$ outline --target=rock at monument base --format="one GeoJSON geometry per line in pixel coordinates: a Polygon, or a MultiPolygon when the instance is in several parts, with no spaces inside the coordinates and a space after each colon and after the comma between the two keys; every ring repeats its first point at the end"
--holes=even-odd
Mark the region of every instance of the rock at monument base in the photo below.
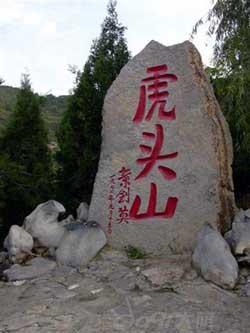
{"type": "Polygon", "coordinates": [[[153,41],[125,66],[109,90],[104,102],[103,113],[103,126],[101,155],[89,212],[89,220],[99,221],[108,237],[109,243],[115,248],[122,249],[130,245],[155,255],[178,254],[191,253],[198,233],[207,221],[224,232],[229,229],[235,208],[232,177],[232,142],[228,126],[223,116],[204,71],[199,54],[193,45],[189,42],[167,47],[153,41]]]}
{"type": "Polygon", "coordinates": [[[28,233],[21,227],[17,225],[12,225],[7,236],[4,241],[4,246],[8,251],[9,258],[13,263],[24,260],[25,257],[31,253],[34,244],[32,236],[28,233]]]}
{"type": "Polygon", "coordinates": [[[238,279],[239,268],[237,262],[233,256],[230,250],[229,246],[219,232],[213,229],[214,228],[207,224],[203,226],[203,227],[198,237],[197,244],[192,257],[194,267],[199,271],[205,280],[212,282],[224,288],[233,289],[238,279]]]}
{"type": "Polygon", "coordinates": [[[33,259],[25,265],[14,264],[12,267],[4,271],[4,275],[5,275],[8,281],[12,281],[29,280],[36,278],[48,273],[53,270],[56,266],[55,262],[44,258],[38,257],[33,259]]]}
{"type": "Polygon", "coordinates": [[[247,250],[250,250],[250,222],[248,223],[233,223],[232,227],[231,238],[232,238],[233,250],[235,254],[245,254],[243,253],[247,250]]]}
{"type": "Polygon", "coordinates": [[[93,259],[97,254],[104,246],[107,242],[105,234],[98,224],[94,221],[90,221],[85,224],[80,223],[70,224],[66,226],[67,230],[56,252],[56,259],[58,263],[69,266],[76,267],[87,265],[91,259],[93,259]]]}
{"type": "Polygon", "coordinates": [[[248,219],[247,215],[244,214],[248,211],[244,211],[243,209],[240,209],[236,214],[233,220],[233,223],[243,223],[248,222],[247,219],[248,219]]]}
{"type": "Polygon", "coordinates": [[[58,215],[65,213],[65,209],[59,202],[52,200],[49,201],[41,204],[37,206],[35,210],[29,215],[25,219],[24,224],[24,228],[28,233],[32,235],[32,237],[38,241],[40,245],[49,248],[57,248],[64,234],[65,230],[63,224],[58,223],[58,215]]]}
{"type": "Polygon", "coordinates": [[[250,282],[247,283],[247,284],[242,287],[240,291],[240,295],[244,297],[250,297],[250,282]]]}
{"type": "Polygon", "coordinates": [[[89,205],[85,202],[82,202],[77,209],[77,220],[82,221],[80,222],[84,222],[88,220],[89,205]]]}
{"type": "Polygon", "coordinates": [[[246,210],[240,209],[238,213],[236,215],[232,224],[232,229],[225,234],[224,237],[230,246],[233,251],[236,255],[242,255],[244,254],[249,255],[250,253],[250,210],[246,210]]]}

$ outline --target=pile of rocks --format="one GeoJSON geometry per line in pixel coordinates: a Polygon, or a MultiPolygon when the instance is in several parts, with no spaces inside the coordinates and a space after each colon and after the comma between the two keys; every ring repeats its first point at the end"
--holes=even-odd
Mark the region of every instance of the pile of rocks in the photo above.
{"type": "MultiPolygon", "coordinates": [[[[8,252],[0,252],[0,263],[3,268],[3,276],[9,281],[17,281],[33,279],[49,272],[55,268],[57,263],[77,268],[87,265],[107,243],[105,233],[97,222],[88,221],[88,207],[87,203],[81,203],[77,210],[77,219],[70,215],[65,218],[65,208],[57,201],[51,200],[37,206],[33,212],[26,217],[22,226],[13,225],[10,229],[9,233],[4,242],[4,246],[8,252]],[[10,267],[6,270],[6,263],[10,263],[10,267]]],[[[204,224],[198,236],[195,248],[192,255],[193,266],[204,279],[226,289],[233,289],[241,284],[243,278],[238,265],[245,265],[248,273],[250,266],[250,210],[239,210],[233,221],[231,230],[226,233],[223,237],[214,225],[204,224]]],[[[250,280],[243,284],[242,293],[250,295],[250,280]]],[[[161,276],[162,266],[159,271],[149,271],[145,273],[156,277],[161,276]]]]}
{"type": "Polygon", "coordinates": [[[209,224],[204,225],[198,237],[196,246],[192,257],[194,266],[203,277],[205,280],[210,281],[224,288],[233,289],[239,280],[239,264],[243,263],[247,265],[250,264],[250,209],[245,211],[241,209],[236,215],[232,224],[232,229],[225,234],[223,238],[219,231],[209,224]]]}
{"type": "MultiPolygon", "coordinates": [[[[33,258],[28,264],[32,267],[31,271],[38,272],[40,265],[46,273],[46,266],[49,270],[55,266],[55,261],[60,264],[75,267],[79,267],[87,264],[103,248],[107,241],[105,234],[97,222],[92,221],[88,221],[88,205],[85,203],[81,203],[77,210],[77,219],[75,220],[72,215],[62,220],[66,210],[58,201],[51,200],[37,206],[35,210],[26,217],[22,226],[14,225],[10,228],[9,233],[4,242],[4,247],[9,253],[2,253],[2,264],[7,259],[9,263],[14,264],[10,269],[4,271],[4,275],[10,280],[15,280],[17,276],[27,276],[27,271],[20,264],[24,263],[33,258]],[[50,260],[41,257],[45,254],[50,260]]],[[[31,273],[32,277],[35,274],[31,273]]]]}

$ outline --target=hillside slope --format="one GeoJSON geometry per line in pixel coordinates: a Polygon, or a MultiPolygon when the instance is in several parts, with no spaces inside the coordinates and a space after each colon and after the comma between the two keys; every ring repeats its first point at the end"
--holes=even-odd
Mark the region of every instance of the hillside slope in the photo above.
{"type": "MultiPolygon", "coordinates": [[[[68,96],[62,96],[56,97],[51,94],[45,97],[44,105],[42,107],[42,111],[43,115],[48,127],[50,141],[55,141],[56,139],[55,134],[62,115],[66,108],[67,104],[68,96]]],[[[19,90],[20,89],[7,86],[0,86],[0,135],[7,124],[12,112],[16,102],[16,97],[19,90]]]]}

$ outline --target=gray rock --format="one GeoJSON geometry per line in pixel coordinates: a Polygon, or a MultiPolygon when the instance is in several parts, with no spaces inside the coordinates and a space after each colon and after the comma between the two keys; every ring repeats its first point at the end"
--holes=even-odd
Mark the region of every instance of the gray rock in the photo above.
{"type": "Polygon", "coordinates": [[[207,224],[203,226],[203,227],[198,237],[197,244],[194,252],[192,257],[194,266],[201,274],[205,280],[210,281],[224,288],[233,289],[237,281],[238,277],[239,270],[237,262],[233,256],[230,250],[229,246],[223,238],[218,231],[214,230],[214,228],[207,224]]]}
{"type": "Polygon", "coordinates": [[[103,110],[103,126],[101,155],[89,212],[89,220],[99,221],[108,236],[110,244],[115,248],[121,249],[130,245],[156,255],[191,252],[199,231],[204,223],[209,222],[226,231],[231,224],[235,208],[232,178],[232,143],[228,127],[205,74],[199,53],[193,45],[189,42],[167,47],[152,41],[124,67],[118,77],[111,86],[105,99],[103,110]],[[149,97],[149,82],[157,84],[156,80],[141,81],[151,76],[147,68],[156,77],[162,74],[167,76],[158,78],[164,86],[159,89],[165,94],[153,104],[149,97]],[[171,114],[163,114],[163,105],[168,112],[175,107],[176,119],[171,114]],[[153,107],[153,114],[150,120],[149,107],[153,107]],[[151,67],[165,65],[157,70],[151,67]],[[166,160],[166,154],[174,153],[170,157],[166,160]]]}
{"type": "Polygon", "coordinates": [[[243,287],[242,287],[240,291],[240,295],[246,297],[250,297],[250,283],[245,284],[243,287]]]}
{"type": "Polygon", "coordinates": [[[245,211],[242,209],[240,209],[235,215],[233,222],[234,223],[244,223],[245,221],[245,211]]]}
{"type": "Polygon", "coordinates": [[[250,209],[248,209],[244,212],[245,214],[245,218],[246,216],[249,220],[250,218],[250,209]]]}
{"type": "Polygon", "coordinates": [[[242,222],[243,223],[237,222],[239,223],[234,223],[232,224],[231,237],[231,242],[233,250],[235,254],[243,254],[249,250],[250,250],[250,223],[242,222]]]}
{"type": "Polygon", "coordinates": [[[234,246],[234,241],[233,237],[232,230],[229,230],[228,232],[224,234],[224,238],[232,250],[233,250],[234,246]]]}
{"type": "Polygon", "coordinates": [[[56,266],[55,262],[44,258],[38,257],[33,259],[25,265],[22,266],[18,264],[11,266],[11,268],[4,271],[4,275],[7,277],[8,281],[30,280],[41,276],[48,273],[53,270],[56,266]]]}
{"type": "Polygon", "coordinates": [[[239,261],[247,261],[249,260],[248,256],[250,255],[250,211],[249,209],[245,211],[242,209],[240,209],[235,216],[232,225],[232,229],[225,234],[224,237],[230,246],[233,251],[236,255],[240,255],[247,254],[246,258],[240,258],[239,261]]]}
{"type": "Polygon", "coordinates": [[[24,227],[27,232],[31,234],[34,239],[38,240],[39,244],[48,248],[54,247],[55,249],[59,244],[65,232],[64,223],[58,223],[58,215],[65,213],[65,209],[59,202],[52,200],[49,201],[38,205],[36,209],[29,215],[25,219],[24,223],[24,227]]]}
{"type": "Polygon", "coordinates": [[[14,262],[18,262],[19,260],[23,260],[26,256],[30,254],[32,250],[34,244],[32,236],[28,233],[21,227],[17,225],[12,225],[7,236],[4,241],[4,247],[8,250],[8,254],[11,261],[14,262]]]}
{"type": "Polygon", "coordinates": [[[161,286],[165,284],[172,284],[177,282],[180,281],[184,274],[184,268],[175,266],[177,267],[172,266],[174,267],[155,267],[147,268],[146,270],[142,271],[142,275],[146,277],[153,285],[157,286],[161,286]]]}
{"type": "Polygon", "coordinates": [[[90,260],[94,258],[99,251],[103,248],[106,243],[106,237],[103,231],[100,227],[98,223],[91,221],[86,224],[77,223],[65,226],[67,230],[56,252],[56,259],[58,263],[69,266],[75,267],[79,267],[88,264],[90,260]]]}
{"type": "Polygon", "coordinates": [[[77,209],[77,219],[83,222],[88,220],[89,205],[86,202],[82,202],[77,209]]]}
{"type": "Polygon", "coordinates": [[[0,253],[0,264],[5,264],[7,262],[8,258],[8,252],[2,251],[0,253]]]}
{"type": "Polygon", "coordinates": [[[246,210],[240,209],[236,214],[234,218],[233,223],[250,223],[250,209],[246,210]]]}

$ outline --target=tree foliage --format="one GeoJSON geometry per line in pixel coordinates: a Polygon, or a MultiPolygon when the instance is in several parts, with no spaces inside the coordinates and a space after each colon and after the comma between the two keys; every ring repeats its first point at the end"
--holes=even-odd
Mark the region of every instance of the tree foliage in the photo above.
{"type": "MultiPolygon", "coordinates": [[[[234,145],[234,178],[236,190],[236,194],[240,196],[242,192],[250,192],[250,93],[249,95],[250,87],[250,0],[217,0],[209,12],[207,18],[209,25],[208,34],[215,35],[216,41],[214,47],[214,62],[215,68],[208,70],[215,89],[215,92],[230,126],[234,145]]],[[[194,28],[194,33],[199,25],[203,23],[201,19],[194,28]]]]}
{"type": "Polygon", "coordinates": [[[41,115],[39,105],[39,98],[33,94],[28,76],[24,75],[21,82],[21,88],[17,96],[17,102],[11,119],[0,141],[1,152],[0,157],[0,202],[1,216],[4,221],[6,227],[14,223],[19,224],[23,222],[23,218],[42,201],[47,200],[51,193],[52,167],[50,153],[47,146],[48,142],[47,133],[44,122],[41,115]]]}
{"type": "Polygon", "coordinates": [[[117,14],[115,1],[110,1],[108,5],[108,13],[101,27],[101,33],[98,39],[94,40],[90,52],[89,56],[82,73],[77,75],[77,83],[69,102],[68,108],[64,115],[58,134],[58,141],[60,150],[58,154],[58,161],[60,165],[59,176],[59,192],[63,202],[73,209],[82,200],[89,201],[91,196],[94,179],[97,171],[100,151],[101,137],[102,108],[105,95],[108,89],[119,73],[121,69],[128,61],[130,56],[124,35],[126,28],[119,23],[117,14]]]}

